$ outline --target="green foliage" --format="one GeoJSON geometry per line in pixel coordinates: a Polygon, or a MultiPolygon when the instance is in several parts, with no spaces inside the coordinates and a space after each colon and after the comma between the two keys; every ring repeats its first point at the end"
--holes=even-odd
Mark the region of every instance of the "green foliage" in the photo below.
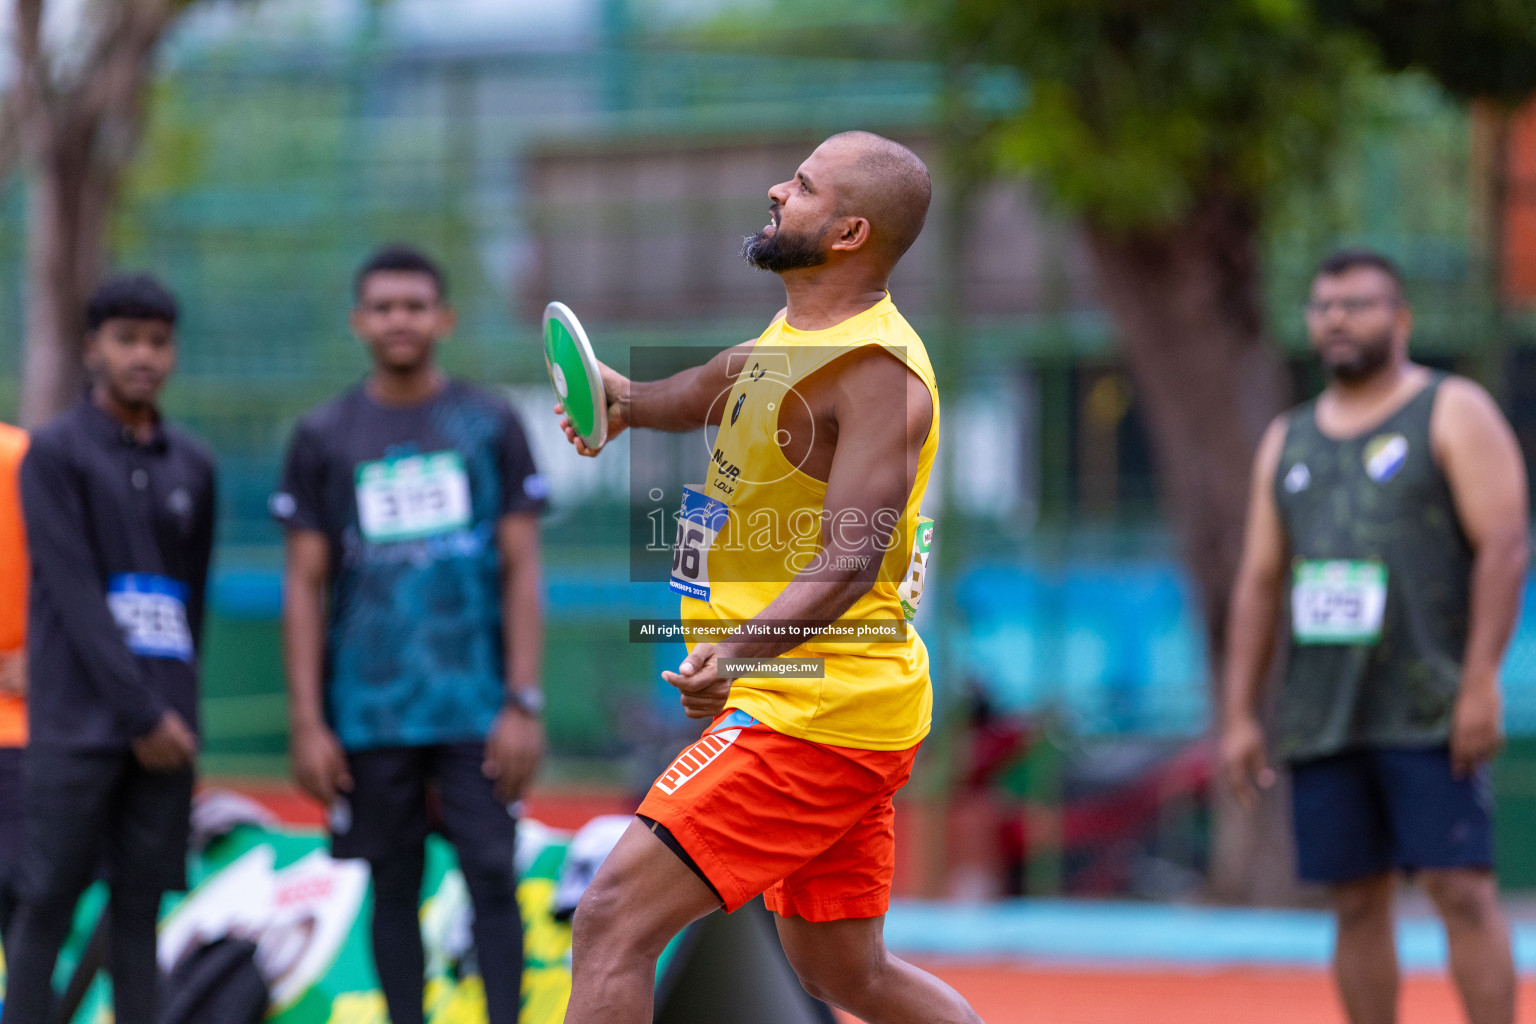
{"type": "Polygon", "coordinates": [[[1029,82],[1030,103],[995,127],[994,154],[1003,170],[1029,170],[1064,206],[1098,225],[1118,230],[1178,222],[1210,188],[1258,198],[1278,180],[1320,172],[1337,139],[1356,85],[1368,64],[1367,55],[1349,31],[1323,29],[1301,0],[951,0],[941,17],[941,34],[956,59],[970,63],[1001,63],[1018,68],[1029,82]]]}
{"type": "MultiPolygon", "coordinates": [[[[667,42],[711,50],[746,51],[782,56],[877,59],[882,60],[925,57],[931,49],[924,20],[913,17],[905,0],[839,0],[834,4],[821,0],[734,0],[690,24],[675,23],[666,31],[667,42]]],[[[635,20],[657,24],[663,19],[642,15],[635,20]]],[[[639,14],[649,6],[642,0],[639,14]]]]}
{"type": "Polygon", "coordinates": [[[1462,99],[1487,98],[1515,105],[1536,93],[1536,0],[1313,0],[1326,23],[1360,29],[1375,43],[1387,68],[1395,70],[1419,68],[1436,78],[1445,88],[1462,99]]]}
{"type": "Polygon", "coordinates": [[[1468,198],[1475,188],[1466,109],[1426,73],[1371,76],[1359,91],[1356,113],[1321,182],[1284,182],[1267,197],[1265,285],[1275,338],[1295,351],[1306,351],[1306,337],[1300,309],[1319,256],[1340,244],[1362,244],[1388,252],[1405,271],[1416,316],[1415,351],[1461,351],[1472,339],[1467,329],[1487,313],[1472,240],[1468,198]]]}

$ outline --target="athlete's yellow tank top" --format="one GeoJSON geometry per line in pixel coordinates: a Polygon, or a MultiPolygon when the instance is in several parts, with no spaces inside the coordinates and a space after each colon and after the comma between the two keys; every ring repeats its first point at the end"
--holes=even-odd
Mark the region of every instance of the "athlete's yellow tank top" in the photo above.
{"type": "MultiPolygon", "coordinates": [[[[921,340],[886,295],[878,304],[829,330],[797,331],[781,318],[769,326],[735,370],[735,383],[723,401],[722,418],[702,493],[728,507],[717,524],[726,524],[707,554],[707,601],[683,596],[681,614],[685,623],[753,619],[819,551],[826,485],[792,465],[782,449],[778,414],[784,403],[797,401],[795,385],[840,356],[862,346],[879,345],[903,361],[925,384],[932,400],[932,423],[920,454],[914,485],[884,555],[878,581],[838,622],[844,629],[860,622],[902,623],[903,609],[898,587],[908,575],[919,516],[939,438],[939,400],[932,368],[921,340]]],[[[737,679],[727,702],[782,733],[820,743],[872,750],[907,749],[922,740],[931,726],[932,699],[927,648],[909,624],[902,640],[861,643],[809,641],[782,656],[788,658],[825,658],[825,675],[818,679],[737,679]]],[[[903,429],[902,409],[869,409],[867,415],[893,418],[893,429],[903,429]]]]}

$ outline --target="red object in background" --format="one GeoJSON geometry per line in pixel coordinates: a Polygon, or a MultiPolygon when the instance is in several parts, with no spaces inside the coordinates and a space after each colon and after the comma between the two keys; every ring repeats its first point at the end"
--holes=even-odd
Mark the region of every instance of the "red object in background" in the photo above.
{"type": "Polygon", "coordinates": [[[1126,844],[1138,841],[1156,827],[1157,820],[1170,800],[1205,800],[1213,776],[1213,752],[1206,741],[1194,741],[1116,788],[1068,801],[1059,811],[1026,802],[999,823],[998,841],[1005,863],[1023,864],[1036,846],[1056,847],[1064,856],[1085,858],[1068,881],[1068,891],[1076,895],[1110,895],[1124,891],[1127,881],[1126,844]]]}
{"type": "Polygon", "coordinates": [[[970,742],[965,752],[965,785],[972,790],[983,790],[993,785],[1006,770],[1027,753],[1030,747],[1040,739],[1039,731],[1021,719],[999,717],[993,718],[973,727],[970,742]]]}
{"type": "Polygon", "coordinates": [[[1536,101],[1519,110],[1512,120],[1509,142],[1509,159],[1506,186],[1506,218],[1504,234],[1505,264],[1504,282],[1507,301],[1518,304],[1536,304],[1536,101]]]}
{"type": "Polygon", "coordinates": [[[1204,796],[1212,777],[1212,752],[1205,742],[1191,744],[1136,781],[1111,793],[1069,804],[1063,809],[1061,841],[1065,849],[1093,846],[1125,838],[1148,826],[1156,817],[1162,805],[1172,798],[1204,796]]]}

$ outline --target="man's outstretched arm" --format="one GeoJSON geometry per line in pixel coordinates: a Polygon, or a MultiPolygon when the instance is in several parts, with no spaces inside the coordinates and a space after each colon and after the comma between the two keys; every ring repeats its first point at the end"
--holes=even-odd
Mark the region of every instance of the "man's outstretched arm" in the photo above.
{"type": "MultiPolygon", "coordinates": [[[[755,340],[722,351],[705,363],[657,381],[645,382],[633,381],[604,364],[599,364],[607,400],[607,440],[611,440],[628,427],[640,427],[673,432],[686,432],[720,422],[726,397],[735,382],[734,372],[743,354],[755,345],[755,340]]],[[[581,455],[592,456],[598,454],[579,439],[568,418],[562,418],[560,426],[581,455]]],[[[563,417],[563,404],[557,403],[554,411],[563,417]]]]}

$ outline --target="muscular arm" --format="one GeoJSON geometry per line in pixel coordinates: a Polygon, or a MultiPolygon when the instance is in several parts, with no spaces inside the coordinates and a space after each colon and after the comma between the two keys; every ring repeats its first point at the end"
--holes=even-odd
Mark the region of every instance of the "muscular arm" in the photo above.
{"type": "Polygon", "coordinates": [[[1250,806],[1256,801],[1255,783],[1267,787],[1274,777],[1265,760],[1263,735],[1257,719],[1257,707],[1274,649],[1274,625],[1283,595],[1287,548],[1273,493],[1273,484],[1284,443],[1285,421],[1279,418],[1270,425],[1260,443],[1251,475],[1249,506],[1242,555],[1229,606],[1223,676],[1221,755],[1228,781],[1242,802],[1250,806]]]}
{"type": "Polygon", "coordinates": [[[684,432],[720,422],[725,396],[735,382],[734,370],[738,369],[742,357],[756,342],[749,342],[722,351],[701,366],[691,368],[658,381],[644,382],[624,380],[624,393],[621,399],[621,414],[626,425],[675,432],[684,432]]]}
{"type": "Polygon", "coordinates": [[[1431,442],[1450,488],[1460,524],[1474,554],[1471,576],[1467,644],[1464,652],[1461,687],[1452,737],[1452,757],[1463,772],[1495,753],[1501,740],[1498,671],[1518,614],[1521,590],[1528,559],[1528,519],[1526,471],[1514,434],[1491,398],[1472,382],[1452,378],[1443,385],[1431,419],[1431,442]]]}

